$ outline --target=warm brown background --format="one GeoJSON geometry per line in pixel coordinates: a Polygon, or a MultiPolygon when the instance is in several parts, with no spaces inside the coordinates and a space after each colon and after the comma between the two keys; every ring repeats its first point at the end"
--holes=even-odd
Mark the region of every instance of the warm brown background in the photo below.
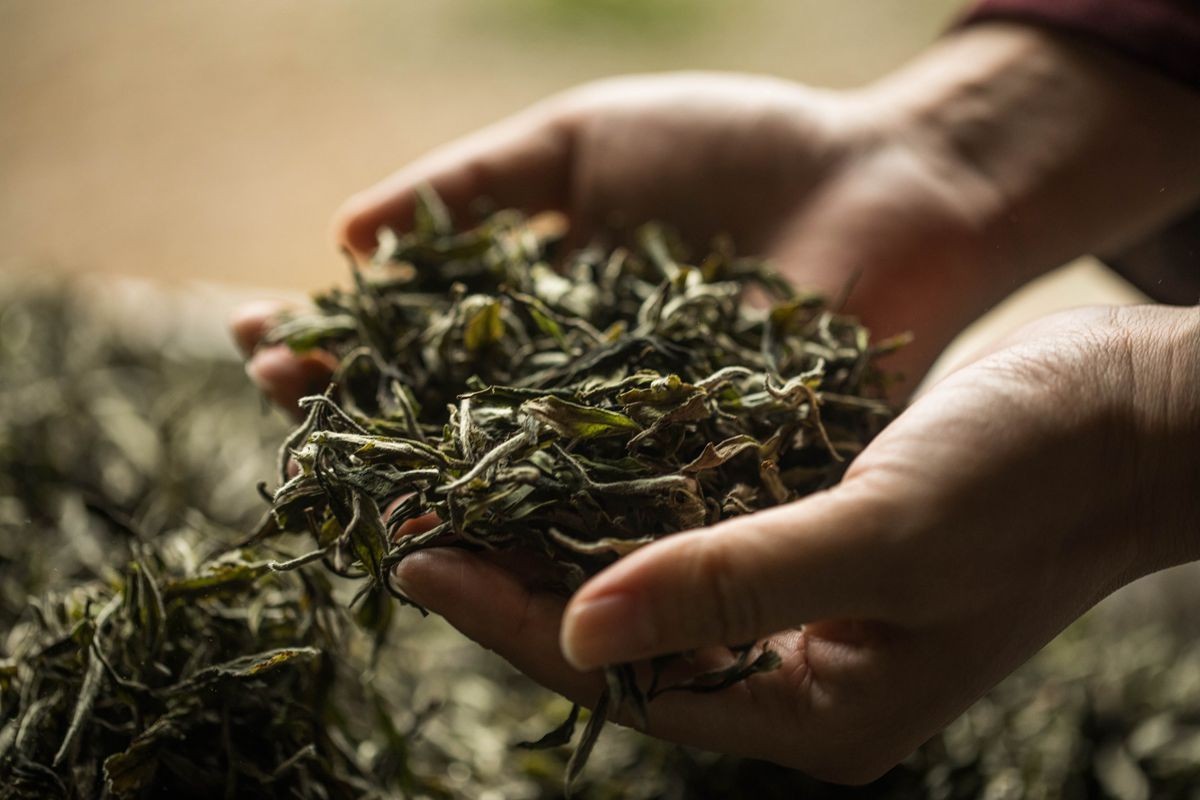
{"type": "Polygon", "coordinates": [[[0,255],[54,268],[308,288],[342,269],[326,242],[327,218],[343,197],[431,147],[577,82],[621,72],[699,67],[769,72],[825,84],[848,85],[869,79],[906,58],[938,33],[957,0],[866,2],[667,0],[248,0],[107,0],[103,2],[0,1],[0,255]]]}
{"type": "MultiPolygon", "coordinates": [[[[307,0],[79,0],[0,0],[0,269],[129,274],[188,286],[197,281],[306,290],[341,279],[343,266],[327,240],[327,219],[344,196],[440,143],[555,91],[592,78],[633,71],[702,68],[766,72],[823,85],[850,86],[867,81],[906,60],[940,33],[959,7],[959,0],[307,0]]],[[[1078,267],[1013,319],[1053,306],[1123,295],[1091,267],[1078,267]]]]}

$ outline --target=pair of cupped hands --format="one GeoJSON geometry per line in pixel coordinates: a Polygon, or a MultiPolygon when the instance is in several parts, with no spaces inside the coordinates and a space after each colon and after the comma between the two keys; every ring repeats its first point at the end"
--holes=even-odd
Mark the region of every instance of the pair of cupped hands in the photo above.
{"type": "MultiPolygon", "coordinates": [[[[394,577],[405,593],[536,680],[586,706],[598,698],[604,665],[764,639],[782,655],[782,667],[714,694],[665,694],[650,706],[648,733],[693,746],[774,761],[843,783],[870,780],[892,767],[1099,599],[1139,575],[1194,556],[1192,544],[1158,542],[1160,530],[1179,530],[1181,480],[1156,447],[1175,432],[1183,406],[1164,399],[1183,373],[1197,374],[1177,346],[1200,335],[1194,312],[1148,306],[1086,309],[1052,316],[1015,333],[928,388],[854,461],[840,485],[791,504],[667,538],[641,549],[590,580],[569,601],[529,588],[515,574],[487,558],[451,548],[422,551],[405,560],[394,577]]],[[[1030,276],[999,264],[980,231],[973,198],[987,196],[959,155],[900,131],[865,95],[826,93],[771,79],[707,75],[612,80],[575,90],[442,149],[350,199],[335,218],[336,237],[351,250],[367,254],[381,225],[404,226],[411,218],[416,187],[431,184],[460,218],[477,195],[528,211],[561,210],[579,242],[601,228],[653,219],[671,222],[698,245],[727,232],[744,252],[766,253],[797,285],[836,293],[855,280],[848,307],[880,336],[911,330],[916,339],[889,363],[915,385],[953,335],[1030,276]]],[[[325,357],[257,345],[278,308],[253,304],[232,323],[253,380],[274,402],[287,409],[327,381],[331,365],[325,357]]]]}

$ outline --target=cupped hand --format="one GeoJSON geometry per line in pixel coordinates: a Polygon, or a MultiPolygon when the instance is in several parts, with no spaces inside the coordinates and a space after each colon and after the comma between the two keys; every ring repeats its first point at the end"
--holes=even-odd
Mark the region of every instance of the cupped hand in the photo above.
{"type": "MultiPolygon", "coordinates": [[[[700,252],[718,234],[729,234],[741,252],[769,256],[798,287],[820,290],[837,299],[849,290],[848,307],[881,337],[911,331],[916,342],[897,355],[893,366],[916,381],[959,329],[1020,282],[987,264],[989,250],[982,242],[979,208],[986,193],[966,178],[974,172],[906,127],[878,93],[826,92],[771,78],[706,74],[611,79],[572,90],[437,151],[351,198],[335,218],[335,234],[342,244],[363,254],[374,249],[378,228],[410,224],[416,188],[426,183],[438,191],[461,223],[470,223],[472,202],[483,196],[496,206],[566,213],[575,244],[630,229],[650,219],[673,225],[700,252]]],[[[284,350],[259,354],[250,365],[251,374],[271,396],[288,405],[305,392],[322,364],[292,360],[284,350]]],[[[254,349],[271,309],[248,307],[235,321],[235,334],[248,353],[254,349]]]]}
{"type": "Polygon", "coordinates": [[[869,781],[894,765],[1099,599],[1135,576],[1200,555],[1200,514],[1195,497],[1196,457],[1185,441],[1200,432],[1200,309],[1141,308],[1080,310],[1041,321],[937,384],[915,402],[858,457],[839,486],[788,505],[662,540],[625,557],[583,586],[570,601],[528,589],[506,570],[460,550],[427,550],[408,557],[395,575],[407,594],[542,683],[584,704],[595,702],[601,683],[596,667],[764,638],[782,655],[782,667],[714,694],[664,694],[649,705],[649,733],[693,746],[776,761],[837,782],[869,781]]]}
{"type": "MultiPolygon", "coordinates": [[[[867,780],[891,766],[1107,592],[1141,573],[1200,556],[1200,515],[1195,488],[1200,472],[1200,310],[1143,308],[1076,312],[1031,327],[931,388],[858,458],[839,487],[796,503],[649,545],[591,580],[570,602],[530,590],[503,567],[456,550],[423,551],[406,559],[397,575],[407,593],[536,679],[586,704],[599,695],[599,665],[765,637],[784,656],[782,668],[710,695],[662,695],[650,705],[649,732],[692,745],[775,760],[836,781],[867,780]]],[[[408,225],[417,186],[431,184],[464,223],[477,195],[500,207],[564,211],[576,243],[653,218],[674,225],[699,248],[714,234],[730,233],[742,252],[770,255],[794,283],[836,295],[852,284],[846,305],[881,336],[909,329],[917,340],[893,362],[915,381],[960,328],[1035,272],[1097,246],[1116,246],[1145,232],[1194,200],[1194,99],[1103,54],[1026,29],[982,25],[873,91],[832,94],[764,78],[688,75],[606,81],[564,94],[425,157],[348,201],[334,222],[338,240],[360,253],[373,249],[377,227],[408,225]]],[[[273,400],[286,408],[329,378],[329,358],[257,346],[276,309],[257,305],[239,314],[233,326],[251,375],[273,400]]]]}

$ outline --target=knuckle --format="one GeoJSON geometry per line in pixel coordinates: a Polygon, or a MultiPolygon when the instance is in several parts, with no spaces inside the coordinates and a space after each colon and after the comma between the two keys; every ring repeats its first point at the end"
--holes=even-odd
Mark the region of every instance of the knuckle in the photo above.
{"type": "Polygon", "coordinates": [[[637,98],[664,86],[664,80],[650,75],[634,73],[601,78],[583,83],[563,91],[544,101],[544,107],[550,110],[553,115],[568,121],[581,121],[617,108],[625,107],[631,102],[631,98],[637,98]]]}
{"type": "Polygon", "coordinates": [[[587,83],[560,92],[542,101],[530,109],[530,114],[552,125],[567,125],[580,123],[595,111],[600,102],[596,83],[587,83]]]}
{"type": "Polygon", "coordinates": [[[859,551],[870,556],[857,562],[856,572],[860,577],[854,590],[865,614],[882,618],[903,617],[920,609],[925,604],[925,595],[933,588],[928,581],[915,580],[915,576],[928,574],[928,565],[914,564],[921,556],[919,542],[938,525],[932,514],[921,510],[920,505],[937,506],[932,498],[926,503],[914,506],[896,484],[895,470],[885,467],[866,471],[856,478],[856,495],[849,501],[853,507],[852,532],[859,540],[859,551]]]}
{"type": "Polygon", "coordinates": [[[631,83],[634,79],[630,76],[619,75],[589,81],[566,90],[557,96],[563,108],[580,111],[587,110],[603,104],[613,97],[628,91],[631,87],[631,83]]]}
{"type": "MultiPolygon", "coordinates": [[[[365,203],[361,196],[357,194],[346,199],[334,213],[331,221],[330,228],[334,240],[340,245],[349,246],[361,237],[363,221],[365,216],[365,203]]],[[[376,232],[370,231],[371,236],[376,232]]]]}
{"type": "MultiPolygon", "coordinates": [[[[704,624],[708,630],[715,633],[722,644],[739,644],[762,633],[763,611],[757,588],[748,585],[737,567],[733,552],[717,536],[707,535],[697,541],[694,556],[695,581],[708,605],[708,619],[697,619],[695,624],[704,624]]],[[[699,615],[691,614],[686,615],[694,618],[699,615]]]]}

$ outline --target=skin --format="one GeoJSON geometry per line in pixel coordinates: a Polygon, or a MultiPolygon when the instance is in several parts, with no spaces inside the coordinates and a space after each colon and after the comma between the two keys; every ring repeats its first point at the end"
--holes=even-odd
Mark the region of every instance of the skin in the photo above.
{"type": "MultiPolygon", "coordinates": [[[[1200,556],[1200,308],[1147,307],[1083,309],[1045,319],[1011,337],[925,391],[855,462],[841,485],[798,502],[649,545],[593,578],[568,601],[530,589],[503,565],[455,550],[423,551],[406,560],[395,575],[405,592],[542,683],[586,704],[599,694],[597,667],[691,649],[718,660],[724,644],[767,637],[785,659],[781,669],[711,695],[666,694],[652,705],[648,732],[690,745],[773,760],[837,782],[865,782],[889,769],[1100,598],[1138,576],[1200,556]]],[[[566,212],[576,239],[653,218],[680,221],[691,240],[729,231],[744,251],[767,253],[800,285],[849,292],[847,305],[881,335],[914,330],[917,344],[903,352],[901,367],[915,380],[961,328],[1024,281],[1076,255],[1125,247],[1200,200],[1200,95],[1082,43],[1021,27],[985,24],[947,38],[906,68],[863,90],[835,94],[759,77],[690,75],[610,80],[557,97],[420,160],[348,201],[334,223],[340,242],[366,253],[380,224],[402,225],[411,213],[414,186],[430,182],[458,215],[481,193],[504,205],[566,212]]],[[[233,321],[252,379],[285,408],[328,376],[328,358],[254,347],[275,309],[257,305],[233,321]]]]}

